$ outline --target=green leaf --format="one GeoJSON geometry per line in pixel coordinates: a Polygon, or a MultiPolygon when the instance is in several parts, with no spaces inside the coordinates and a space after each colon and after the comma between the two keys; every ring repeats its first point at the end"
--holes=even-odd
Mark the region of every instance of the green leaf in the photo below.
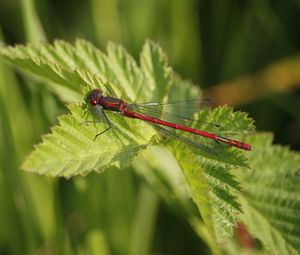
{"type": "MultiPolygon", "coordinates": [[[[207,229],[199,215],[197,209],[190,199],[192,197],[194,201],[196,201],[195,196],[191,191],[186,180],[188,178],[178,163],[184,159],[177,160],[172,152],[164,146],[156,146],[149,146],[147,150],[143,150],[133,162],[133,166],[137,173],[143,177],[164,200],[174,211],[185,218],[190,223],[192,227],[202,240],[204,240],[210,248],[213,254],[221,254],[217,245],[215,237],[209,233],[207,229]]],[[[199,191],[204,193],[204,189],[199,191]]],[[[204,179],[200,179],[201,182],[204,179]]],[[[205,186],[205,180],[203,184],[205,186]]],[[[201,169],[200,174],[201,176],[201,169]]]]}
{"type": "MultiPolygon", "coordinates": [[[[145,45],[141,57],[141,62],[147,61],[148,68],[146,72],[141,69],[130,55],[120,46],[110,43],[108,46],[106,55],[89,43],[83,40],[76,40],[75,47],[63,41],[55,41],[53,45],[48,44],[7,47],[1,49],[1,55],[21,69],[28,71],[51,82],[51,88],[66,101],[83,101],[84,96],[81,89],[82,85],[86,84],[92,87],[99,87],[103,89],[104,83],[115,95],[135,101],[137,94],[141,94],[143,99],[152,98],[152,93],[148,89],[150,85],[163,87],[170,83],[171,77],[164,72],[171,70],[166,64],[166,58],[159,46],[149,41],[145,45]],[[151,77],[151,72],[154,78],[150,82],[150,78],[145,81],[146,76],[151,77]]],[[[127,134],[120,138],[124,144],[120,146],[114,144],[100,157],[98,162],[94,159],[88,160],[88,155],[101,148],[101,152],[105,152],[106,142],[102,142],[102,148],[90,141],[98,131],[94,128],[89,129],[94,131],[88,138],[88,143],[82,133],[82,125],[76,126],[74,119],[78,119],[80,114],[84,115],[80,112],[79,106],[72,106],[71,115],[62,116],[59,120],[60,126],[53,128],[53,135],[44,136],[43,141],[29,157],[23,165],[24,169],[31,171],[56,175],[70,176],[78,173],[82,174],[95,168],[102,170],[108,166],[117,165],[123,168],[126,160],[130,161],[133,155],[150,140],[154,133],[152,127],[142,128],[146,125],[142,123],[135,128],[129,130],[141,131],[132,138],[127,134]],[[122,151],[125,143],[129,149],[122,151]],[[137,139],[142,133],[144,140],[137,139]],[[61,144],[60,148],[54,148],[61,144]]],[[[114,131],[124,128],[124,123],[119,125],[114,123],[114,131]]]]}
{"type": "MultiPolygon", "coordinates": [[[[168,97],[172,100],[189,100],[199,99],[201,93],[188,82],[180,80],[168,65],[166,56],[158,45],[147,40],[140,55],[140,67],[123,47],[110,43],[106,54],[97,49],[91,44],[83,40],[77,40],[74,46],[62,41],[55,41],[53,45],[47,44],[10,47],[3,48],[0,53],[9,61],[20,68],[47,80],[51,89],[67,102],[84,102],[85,95],[83,90],[94,88],[100,88],[106,92],[112,91],[116,96],[130,101],[145,101],[156,100],[161,101],[168,97]]],[[[161,142],[152,138],[157,134],[152,126],[138,120],[125,118],[114,113],[106,112],[114,128],[93,141],[94,136],[106,128],[103,123],[86,125],[82,124],[85,120],[83,108],[76,103],[69,106],[70,114],[59,117],[59,125],[53,128],[51,134],[44,136],[42,141],[29,156],[21,168],[35,173],[68,177],[79,174],[84,175],[94,170],[100,172],[109,167],[125,168],[138,152],[150,144],[161,142]]],[[[231,235],[240,206],[236,198],[236,193],[241,189],[231,173],[234,168],[249,167],[242,151],[210,141],[217,149],[223,149],[216,154],[212,154],[195,148],[177,148],[178,143],[174,141],[172,151],[176,157],[191,191],[192,196],[200,212],[212,235],[218,240],[222,240],[231,235]]],[[[240,135],[254,129],[253,123],[245,113],[235,112],[229,107],[220,107],[213,110],[205,109],[195,114],[195,118],[201,120],[203,124],[203,129],[222,135],[240,135]],[[208,126],[206,122],[218,124],[222,127],[214,130],[213,125],[208,126]]],[[[190,114],[195,113],[191,108],[190,114]]]]}
{"type": "MultiPolygon", "coordinates": [[[[144,83],[144,76],[142,72],[133,58],[127,53],[123,47],[110,43],[107,48],[108,57],[111,67],[114,72],[116,79],[113,83],[123,88],[126,94],[131,101],[136,101],[136,97],[139,90],[140,91],[144,83]]],[[[145,89],[147,88],[142,88],[145,89]]]]}
{"type": "Polygon", "coordinates": [[[299,254],[300,248],[300,209],[300,198],[299,194],[300,190],[300,155],[284,147],[272,145],[272,136],[268,134],[256,134],[248,138],[247,141],[252,144],[254,149],[249,155],[249,160],[252,167],[252,171],[248,171],[240,172],[239,177],[243,185],[244,192],[240,199],[245,213],[240,217],[253,235],[259,238],[270,252],[277,254],[299,254]]]}
{"type": "Polygon", "coordinates": [[[141,67],[145,76],[147,83],[147,87],[144,89],[150,89],[152,96],[151,100],[155,100],[162,101],[166,94],[167,90],[171,84],[172,78],[172,70],[167,64],[167,57],[159,46],[151,41],[147,41],[144,46],[141,55],[140,59],[141,67]]]}
{"type": "MultiPolygon", "coordinates": [[[[195,115],[194,119],[202,122],[203,124],[197,128],[214,133],[218,135],[233,138],[239,140],[245,140],[245,134],[252,133],[254,129],[253,120],[249,119],[247,114],[239,111],[234,112],[232,108],[224,106],[220,106],[212,110],[208,108],[205,108],[195,115]],[[212,123],[221,126],[217,128],[213,125],[208,125],[205,123],[212,123]]],[[[198,150],[197,154],[213,160],[234,166],[239,167],[249,167],[249,165],[244,155],[245,155],[244,151],[234,148],[230,148],[226,145],[215,143],[216,153],[207,153],[204,151],[198,150]]]]}
{"type": "MultiPolygon", "coordinates": [[[[171,145],[171,149],[176,157],[185,177],[191,192],[192,197],[198,208],[202,217],[212,236],[219,242],[223,242],[227,239],[232,236],[237,219],[238,214],[242,211],[241,206],[237,198],[237,196],[241,189],[232,172],[238,168],[241,171],[249,171],[249,165],[245,158],[245,153],[240,150],[232,148],[215,143],[215,148],[217,153],[211,153],[191,147],[187,148],[183,144],[173,141],[166,142],[171,145]],[[219,152],[220,146],[222,150],[219,152]]],[[[199,128],[205,128],[205,130],[215,132],[219,135],[224,136],[228,134],[230,129],[231,136],[235,133],[239,135],[238,139],[243,139],[243,134],[253,130],[254,128],[253,123],[247,116],[247,114],[240,112],[233,112],[232,108],[224,107],[218,107],[212,110],[207,108],[194,115],[194,119],[201,120],[202,124],[199,128]],[[216,129],[215,126],[207,125],[207,123],[213,123],[222,127],[216,129]]],[[[191,139],[196,142],[197,137],[192,136],[191,139]]]]}
{"type": "Polygon", "coordinates": [[[52,134],[43,137],[43,142],[39,144],[22,165],[22,169],[40,174],[45,174],[53,176],[61,176],[68,177],[79,174],[84,175],[93,170],[101,172],[107,168],[114,166],[118,168],[123,168],[130,163],[139,150],[143,149],[155,133],[152,127],[143,122],[135,120],[120,119],[119,115],[107,113],[114,126],[113,130],[100,137],[95,141],[93,141],[94,135],[105,129],[105,125],[101,124],[95,125],[85,125],[81,123],[85,120],[81,117],[84,113],[81,107],[77,105],[69,105],[71,114],[65,115],[59,117],[59,126],[52,128],[52,134]],[[135,129],[136,133],[131,132],[135,129]]]}
{"type": "MultiPolygon", "coordinates": [[[[192,197],[198,208],[202,217],[212,236],[219,242],[223,242],[228,238],[232,236],[234,227],[237,219],[237,215],[241,212],[241,207],[237,199],[237,195],[241,189],[239,184],[231,172],[237,167],[228,163],[224,164],[224,162],[217,160],[208,159],[200,155],[200,153],[196,154],[187,148],[182,148],[177,150],[173,149],[173,151],[183,172],[192,194],[192,197]]],[[[241,169],[241,171],[248,171],[245,169],[241,169]]]]}

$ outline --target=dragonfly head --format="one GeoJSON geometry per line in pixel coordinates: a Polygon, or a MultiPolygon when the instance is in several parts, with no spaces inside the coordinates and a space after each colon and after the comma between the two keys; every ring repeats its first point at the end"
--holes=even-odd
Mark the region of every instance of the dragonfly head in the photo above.
{"type": "Polygon", "coordinates": [[[99,102],[100,100],[103,96],[103,92],[99,89],[95,89],[87,93],[85,100],[87,103],[93,106],[96,106],[99,102]]]}

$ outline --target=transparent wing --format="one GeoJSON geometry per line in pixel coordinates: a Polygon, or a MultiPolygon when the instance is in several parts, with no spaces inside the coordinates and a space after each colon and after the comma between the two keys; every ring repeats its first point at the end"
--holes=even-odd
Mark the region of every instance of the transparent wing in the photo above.
{"type": "Polygon", "coordinates": [[[192,118],[193,114],[206,107],[210,107],[214,102],[210,99],[206,99],[202,100],[179,101],[173,102],[166,102],[160,103],[154,102],[134,104],[128,104],[127,107],[128,110],[133,111],[155,118],[162,119],[162,120],[182,125],[189,126],[193,127],[197,129],[202,129],[209,130],[213,132],[217,132],[220,130],[221,126],[217,124],[194,119],[192,118]]]}
{"type": "Polygon", "coordinates": [[[192,146],[205,152],[211,154],[218,154],[224,151],[227,146],[216,141],[208,138],[203,137],[193,134],[187,134],[181,131],[175,130],[171,128],[163,126],[157,125],[153,125],[152,123],[148,123],[150,124],[162,134],[167,136],[168,137],[174,138],[188,145],[192,146]]]}

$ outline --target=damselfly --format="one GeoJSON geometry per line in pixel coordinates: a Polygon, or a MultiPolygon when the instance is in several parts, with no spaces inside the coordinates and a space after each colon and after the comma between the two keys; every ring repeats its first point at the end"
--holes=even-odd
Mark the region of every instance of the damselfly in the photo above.
{"type": "MultiPolygon", "coordinates": [[[[185,125],[185,123],[195,122],[193,119],[184,117],[174,112],[167,112],[163,109],[171,105],[177,107],[179,111],[184,102],[177,103],[177,105],[171,102],[157,103],[129,104],[122,100],[111,96],[104,96],[102,90],[98,89],[94,89],[87,94],[86,100],[88,104],[94,108],[100,122],[102,119],[109,125],[106,129],[96,135],[95,139],[102,134],[108,131],[112,126],[105,112],[106,110],[110,111],[117,112],[126,117],[131,118],[139,119],[148,123],[154,126],[159,130],[170,136],[171,136],[187,144],[200,148],[208,148],[209,150],[215,146],[208,145],[213,143],[197,142],[191,137],[187,137],[175,131],[177,130],[205,138],[206,140],[213,141],[214,144],[224,144],[248,151],[252,149],[249,144],[236,140],[218,135],[212,132],[206,131],[185,125]]],[[[198,122],[218,128],[218,125],[208,123],[194,120],[198,122]]]]}

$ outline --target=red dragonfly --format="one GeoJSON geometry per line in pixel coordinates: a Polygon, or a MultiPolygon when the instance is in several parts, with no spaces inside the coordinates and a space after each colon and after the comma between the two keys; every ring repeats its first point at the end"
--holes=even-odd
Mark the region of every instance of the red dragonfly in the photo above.
{"type": "MultiPolygon", "coordinates": [[[[86,99],[87,103],[94,107],[100,123],[103,116],[108,126],[105,130],[97,134],[95,138],[109,130],[112,126],[105,112],[107,110],[119,113],[125,117],[139,119],[151,124],[156,128],[164,133],[177,139],[187,144],[209,151],[214,148],[216,144],[226,144],[241,149],[249,151],[251,150],[251,146],[246,143],[217,135],[213,133],[204,131],[196,128],[189,127],[180,123],[185,123],[193,121],[199,122],[203,124],[210,125],[218,128],[218,125],[191,119],[182,116],[175,113],[169,113],[162,110],[161,107],[172,103],[168,102],[164,103],[154,103],[132,104],[127,103],[120,99],[110,96],[104,96],[102,90],[98,89],[94,89],[87,94],[86,99]],[[188,137],[174,131],[179,130],[188,133],[193,134],[206,139],[196,143],[196,139],[188,137]],[[171,119],[173,121],[167,121],[171,119]],[[207,142],[212,141],[214,142],[207,142]]],[[[180,107],[180,103],[177,106],[178,109],[180,107]]]]}

